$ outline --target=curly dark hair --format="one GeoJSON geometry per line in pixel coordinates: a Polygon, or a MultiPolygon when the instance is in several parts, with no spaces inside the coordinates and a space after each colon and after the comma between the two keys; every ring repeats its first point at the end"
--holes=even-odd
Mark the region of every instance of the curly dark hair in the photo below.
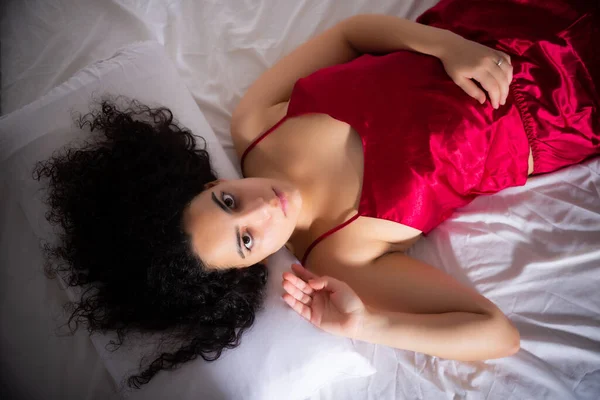
{"type": "Polygon", "coordinates": [[[35,166],[34,179],[48,179],[47,219],[62,230],[57,244],[45,244],[46,272],[50,277],[60,274],[70,286],[84,287],[80,301],[69,304],[72,311],[67,323],[74,333],[82,322],[90,333],[116,331],[118,340],[112,342],[115,349],[122,345],[128,332],[160,332],[164,341],[177,344],[173,351],[156,353],[153,361],[144,367],[141,360],[139,374],[127,378],[127,385],[137,388],[147,383],[161,370],[171,370],[199,356],[208,361],[217,360],[224,349],[238,346],[242,335],[253,323],[264,296],[267,271],[262,263],[242,269],[210,270],[191,249],[190,238],[182,228],[183,210],[208,182],[215,180],[207,150],[196,147],[196,137],[188,130],[177,125],[169,108],[152,108],[133,100],[123,107],[117,106],[116,100],[103,100],[98,109],[77,118],[79,128],[88,127],[93,134],[80,146],[65,148],[35,166]]]}

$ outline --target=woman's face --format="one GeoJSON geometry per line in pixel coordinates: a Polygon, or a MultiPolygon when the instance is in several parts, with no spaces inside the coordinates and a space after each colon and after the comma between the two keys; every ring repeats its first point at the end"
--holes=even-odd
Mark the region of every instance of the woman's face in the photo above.
{"type": "Polygon", "coordinates": [[[208,267],[220,269],[235,267],[246,267],[260,262],[281,248],[287,241],[293,232],[301,209],[302,200],[298,189],[285,181],[263,178],[248,178],[237,180],[219,180],[207,185],[207,189],[194,198],[184,213],[184,227],[192,239],[193,249],[208,267]]]}

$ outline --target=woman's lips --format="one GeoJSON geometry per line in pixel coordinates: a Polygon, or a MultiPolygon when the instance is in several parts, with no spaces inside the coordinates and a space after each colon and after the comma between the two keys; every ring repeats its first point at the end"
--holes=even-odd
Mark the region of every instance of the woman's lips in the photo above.
{"type": "Polygon", "coordinates": [[[273,188],[273,190],[277,197],[279,198],[281,206],[284,216],[288,217],[287,216],[287,213],[288,201],[285,195],[285,194],[282,193],[273,188]]]}

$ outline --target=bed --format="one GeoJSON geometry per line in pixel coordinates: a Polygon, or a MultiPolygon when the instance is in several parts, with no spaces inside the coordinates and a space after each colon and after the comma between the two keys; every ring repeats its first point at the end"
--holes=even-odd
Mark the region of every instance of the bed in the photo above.
{"type": "MultiPolygon", "coordinates": [[[[376,373],[325,385],[310,396],[310,400],[365,399],[600,399],[600,171],[600,160],[596,158],[553,174],[531,178],[525,187],[509,189],[492,196],[480,197],[410,249],[411,255],[446,271],[494,301],[518,327],[522,338],[520,353],[507,359],[470,363],[455,362],[356,341],[353,349],[373,366],[376,373]]],[[[72,0],[22,1],[3,2],[0,36],[1,44],[1,114],[13,114],[66,81],[87,65],[112,57],[118,49],[135,42],[150,40],[160,43],[234,167],[237,163],[228,131],[230,114],[246,88],[260,73],[307,38],[346,17],[363,12],[392,14],[414,19],[436,0],[409,0],[287,1],[265,0],[248,1],[228,0],[179,1],[123,0],[72,0]]],[[[26,206],[3,198],[0,220],[1,301],[0,394],[3,398],[86,399],[120,398],[115,364],[107,361],[100,342],[92,340],[82,331],[71,337],[57,334],[59,309],[67,296],[57,282],[40,277],[38,269],[22,266],[18,261],[37,250],[20,244],[31,243],[36,229],[29,230],[26,206]]],[[[154,393],[155,398],[183,398],[166,391],[154,393]]],[[[215,393],[200,398],[226,398],[215,393]]],[[[38,253],[32,263],[43,263],[38,253]]],[[[4,197],[8,185],[2,180],[4,197]]]]}

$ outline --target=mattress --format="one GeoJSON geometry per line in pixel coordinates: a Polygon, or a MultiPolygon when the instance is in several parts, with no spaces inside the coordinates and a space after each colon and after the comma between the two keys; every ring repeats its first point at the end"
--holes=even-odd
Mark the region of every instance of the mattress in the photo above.
{"type": "MultiPolygon", "coordinates": [[[[600,161],[596,159],[547,175],[531,178],[525,187],[509,189],[495,195],[478,198],[412,248],[411,255],[444,270],[491,299],[508,315],[521,332],[522,350],[516,355],[507,359],[470,363],[456,362],[356,341],[357,350],[369,359],[378,371],[375,375],[326,387],[311,400],[364,399],[598,399],[600,395],[600,205],[600,161]]],[[[198,1],[106,0],[11,0],[3,3],[0,29],[1,51],[1,111],[4,115],[30,103],[90,63],[110,56],[120,47],[138,40],[156,40],[163,45],[231,160],[236,161],[228,128],[232,110],[252,81],[278,59],[310,37],[348,16],[363,13],[385,13],[414,19],[436,0],[349,0],[345,1],[211,0],[198,1]]],[[[54,282],[16,269],[2,272],[19,278],[23,288],[4,288],[2,295],[2,320],[12,304],[9,297],[24,289],[42,306],[28,311],[0,327],[4,339],[20,326],[35,324],[36,328],[19,333],[19,341],[10,346],[2,345],[1,371],[3,399],[11,395],[11,384],[26,384],[38,388],[30,393],[46,393],[48,398],[107,399],[114,395],[114,386],[85,332],[63,338],[48,310],[57,311],[66,299],[54,282]]],[[[18,225],[25,215],[17,208],[0,209],[3,266],[20,252],[32,251],[15,243],[28,241],[28,229],[9,233],[4,227],[18,225]],[[11,244],[12,251],[3,251],[11,244]]]]}

